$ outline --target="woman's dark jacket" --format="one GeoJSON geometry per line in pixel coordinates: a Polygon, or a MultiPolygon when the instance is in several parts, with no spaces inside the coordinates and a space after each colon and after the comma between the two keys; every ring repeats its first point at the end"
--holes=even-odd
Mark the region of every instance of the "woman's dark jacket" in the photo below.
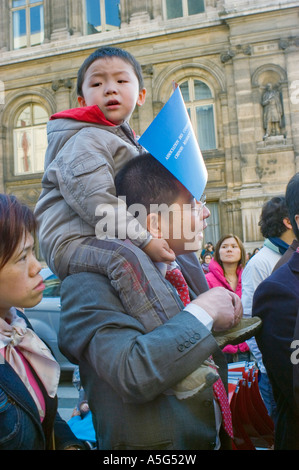
{"type": "MultiPolygon", "coordinates": [[[[65,421],[63,421],[57,412],[57,396],[50,398],[47,394],[41,382],[35,373],[33,369],[32,370],[44,396],[46,408],[46,413],[43,422],[41,423],[37,407],[28,390],[14,370],[0,355],[0,450],[44,450],[53,448],[53,428],[55,436],[55,448],[61,450],[68,446],[75,445],[85,448],[83,443],[77,439],[65,421]]],[[[27,322],[30,327],[28,320],[18,312],[27,322]]]]}

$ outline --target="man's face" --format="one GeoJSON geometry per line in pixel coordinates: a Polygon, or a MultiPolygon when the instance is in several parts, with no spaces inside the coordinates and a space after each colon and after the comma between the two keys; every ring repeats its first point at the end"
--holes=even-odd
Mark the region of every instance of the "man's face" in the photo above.
{"type": "Polygon", "coordinates": [[[87,70],[85,76],[82,88],[83,97],[78,97],[78,101],[81,107],[88,106],[98,105],[108,121],[118,125],[129,119],[134,110],[136,105],[142,105],[145,100],[145,89],[139,91],[139,84],[138,79],[131,65],[122,59],[117,57],[111,57],[107,58],[100,58],[94,61],[87,70]]]}
{"type": "Polygon", "coordinates": [[[180,185],[179,188],[179,194],[177,198],[169,208],[169,211],[163,211],[160,216],[161,235],[167,242],[176,255],[180,255],[185,253],[198,251],[202,247],[203,231],[207,227],[206,219],[211,215],[208,209],[202,202],[197,202],[188,190],[184,186],[180,185]]]}

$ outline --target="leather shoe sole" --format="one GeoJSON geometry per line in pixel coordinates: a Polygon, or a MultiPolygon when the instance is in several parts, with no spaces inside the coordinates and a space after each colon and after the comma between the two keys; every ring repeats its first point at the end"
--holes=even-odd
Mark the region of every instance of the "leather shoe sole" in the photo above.
{"type": "Polygon", "coordinates": [[[255,335],[261,327],[262,321],[260,318],[255,316],[255,317],[242,318],[236,326],[229,330],[218,332],[212,332],[220,348],[224,348],[228,344],[232,345],[236,345],[245,341],[255,335]]]}

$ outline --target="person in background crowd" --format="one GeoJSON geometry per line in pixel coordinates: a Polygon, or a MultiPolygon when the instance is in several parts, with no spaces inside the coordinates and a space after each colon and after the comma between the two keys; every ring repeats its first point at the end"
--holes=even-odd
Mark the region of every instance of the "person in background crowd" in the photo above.
{"type": "Polygon", "coordinates": [[[0,359],[0,450],[85,449],[84,444],[76,438],[65,421],[57,414],[57,398],[56,394],[60,373],[59,366],[46,346],[32,330],[21,309],[32,307],[41,301],[45,286],[40,274],[41,266],[34,254],[34,243],[35,219],[30,209],[21,203],[13,196],[0,194],[0,359]]]}
{"type": "MultiPolygon", "coordinates": [[[[205,275],[210,288],[221,286],[232,292],[235,292],[240,298],[242,293],[241,277],[246,261],[246,254],[244,246],[240,238],[232,234],[228,234],[221,237],[218,241],[215,248],[214,256],[209,265],[209,273],[205,275]]],[[[222,350],[226,355],[228,362],[234,362],[240,360],[249,359],[250,355],[249,348],[246,342],[243,342],[238,345],[228,345],[222,350]]]]}
{"type": "MultiPolygon", "coordinates": [[[[244,310],[244,317],[250,317],[252,314],[252,301],[254,293],[258,285],[271,274],[276,264],[287,250],[295,237],[290,219],[288,210],[284,196],[276,196],[267,201],[263,206],[259,222],[261,233],[265,239],[264,245],[255,256],[254,255],[246,265],[242,275],[242,302],[244,310]]],[[[247,341],[250,349],[256,360],[261,373],[261,378],[259,384],[260,390],[269,414],[274,419],[276,406],[273,397],[272,389],[263,363],[261,354],[254,338],[252,338],[247,341]]]]}
{"type": "Polygon", "coordinates": [[[207,274],[209,271],[209,265],[213,257],[213,255],[209,252],[207,250],[202,257],[202,261],[201,265],[204,273],[207,274]]]}
{"type": "Polygon", "coordinates": [[[209,252],[212,256],[214,252],[214,246],[212,242],[207,242],[205,245],[205,246],[201,253],[201,257],[203,257],[203,255],[207,252],[209,252]]]}
{"type": "MultiPolygon", "coordinates": [[[[299,298],[299,249],[297,249],[289,260],[263,281],[256,289],[253,300],[252,315],[258,315],[262,320],[262,328],[256,335],[256,340],[262,354],[263,361],[271,383],[276,404],[275,427],[275,437],[274,450],[299,450],[299,435],[298,358],[298,320],[299,298]],[[297,352],[292,350],[297,347],[297,352]]],[[[286,203],[295,238],[299,241],[299,173],[296,173],[288,183],[286,191],[286,203]]]]}

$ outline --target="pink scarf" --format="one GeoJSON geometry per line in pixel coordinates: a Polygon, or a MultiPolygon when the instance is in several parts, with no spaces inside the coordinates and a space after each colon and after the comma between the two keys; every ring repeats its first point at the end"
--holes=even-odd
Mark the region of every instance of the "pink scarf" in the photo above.
{"type": "Polygon", "coordinates": [[[18,349],[33,368],[43,384],[49,396],[53,398],[56,394],[60,375],[60,368],[58,364],[47,347],[33,331],[27,327],[25,320],[17,315],[15,309],[11,309],[5,319],[0,320],[0,349],[5,347],[5,358],[21,379],[31,394],[39,410],[40,416],[44,414],[39,400],[38,395],[29,380],[25,365],[16,349],[18,349]],[[4,332],[5,321],[13,328],[11,333],[4,332]]]}

